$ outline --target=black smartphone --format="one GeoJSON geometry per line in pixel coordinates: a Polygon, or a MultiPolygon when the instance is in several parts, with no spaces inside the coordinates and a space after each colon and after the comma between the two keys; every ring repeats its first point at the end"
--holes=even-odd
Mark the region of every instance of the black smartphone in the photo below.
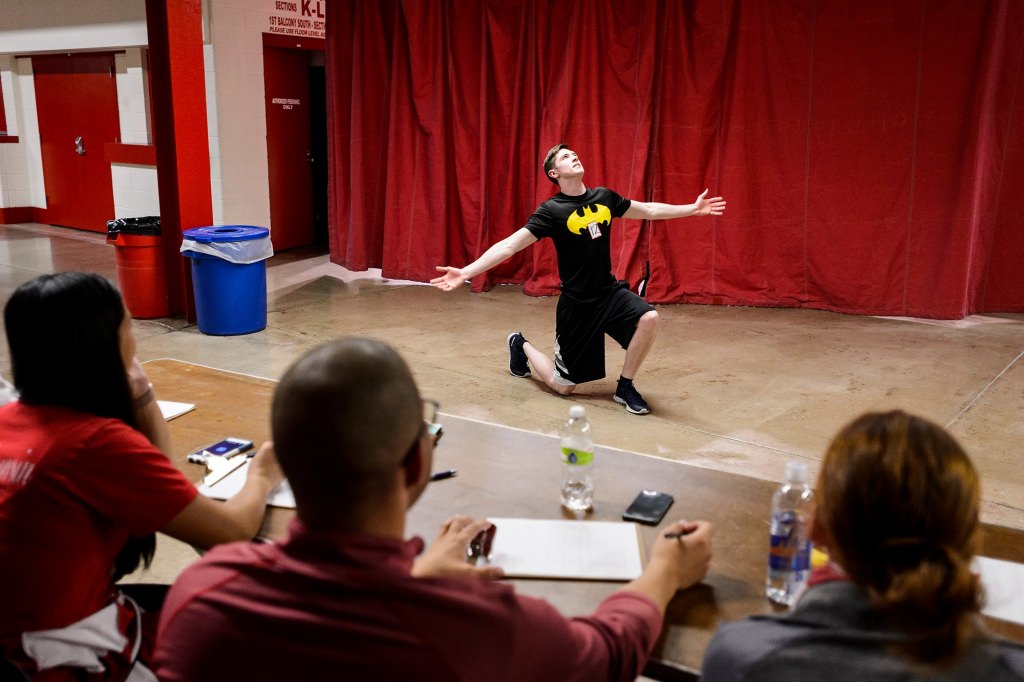
{"type": "Polygon", "coordinates": [[[623,513],[622,519],[650,525],[658,525],[674,501],[673,495],[651,490],[642,490],[623,513]]]}

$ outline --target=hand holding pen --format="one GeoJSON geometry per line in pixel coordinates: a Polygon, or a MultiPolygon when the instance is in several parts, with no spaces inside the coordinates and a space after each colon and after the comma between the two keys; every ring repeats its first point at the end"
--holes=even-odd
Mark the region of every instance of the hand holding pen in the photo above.
{"type": "Polygon", "coordinates": [[[664,562],[665,569],[672,577],[678,589],[683,589],[702,580],[710,566],[712,525],[706,521],[678,521],[666,527],[655,541],[651,553],[651,561],[664,562]]]}

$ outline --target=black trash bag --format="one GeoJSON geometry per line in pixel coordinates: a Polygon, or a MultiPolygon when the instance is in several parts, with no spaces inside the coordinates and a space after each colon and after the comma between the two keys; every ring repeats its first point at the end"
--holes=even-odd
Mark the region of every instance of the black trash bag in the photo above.
{"type": "Polygon", "coordinates": [[[111,220],[107,222],[107,238],[115,238],[119,233],[146,236],[160,236],[160,216],[145,216],[143,217],[126,218],[111,220]]]}

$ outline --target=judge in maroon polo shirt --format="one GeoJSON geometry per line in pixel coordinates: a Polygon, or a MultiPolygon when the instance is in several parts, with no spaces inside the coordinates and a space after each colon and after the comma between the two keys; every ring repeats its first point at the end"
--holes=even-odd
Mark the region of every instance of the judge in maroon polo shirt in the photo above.
{"type": "Polygon", "coordinates": [[[590,616],[566,619],[545,601],[516,594],[511,586],[495,581],[501,569],[477,569],[464,562],[468,542],[488,524],[463,517],[451,518],[427,552],[420,538],[405,539],[405,514],[427,485],[432,466],[433,438],[424,426],[421,398],[407,365],[389,345],[369,339],[344,339],[325,344],[302,357],[286,372],[274,395],[272,425],[277,456],[294,491],[298,512],[284,541],[273,544],[238,543],[212,550],[182,574],[171,589],[162,612],[156,657],[157,673],[162,680],[401,679],[446,680],[633,680],[641,671],[661,629],[664,609],[676,591],[694,584],[705,575],[710,557],[710,526],[705,522],[674,524],[668,530],[687,532],[679,541],[658,536],[643,574],[609,597],[590,616]]]}

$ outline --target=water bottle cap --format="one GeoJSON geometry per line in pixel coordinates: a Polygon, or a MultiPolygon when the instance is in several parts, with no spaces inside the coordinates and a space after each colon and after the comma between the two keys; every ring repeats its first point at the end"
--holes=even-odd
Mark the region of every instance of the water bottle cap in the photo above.
{"type": "Polygon", "coordinates": [[[786,481],[792,483],[806,483],[807,479],[807,463],[800,461],[788,461],[786,468],[786,481]]]}
{"type": "Polygon", "coordinates": [[[569,414],[570,418],[576,418],[576,419],[585,417],[585,410],[584,406],[580,405],[574,405],[570,407],[569,414]]]}

